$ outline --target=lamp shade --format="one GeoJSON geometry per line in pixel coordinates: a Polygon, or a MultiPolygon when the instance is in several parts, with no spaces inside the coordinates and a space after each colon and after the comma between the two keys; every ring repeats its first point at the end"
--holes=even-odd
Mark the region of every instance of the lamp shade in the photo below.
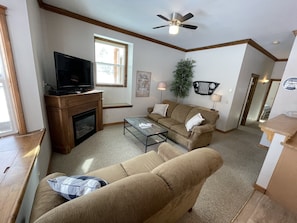
{"type": "Polygon", "coordinates": [[[179,30],[179,26],[177,25],[170,25],[169,28],[169,34],[175,35],[178,34],[179,30]]]}
{"type": "Polygon", "coordinates": [[[166,82],[162,82],[164,81],[160,82],[159,81],[157,88],[157,89],[162,91],[165,90],[166,90],[167,86],[166,82]]]}
{"type": "Polygon", "coordinates": [[[222,97],[222,95],[216,94],[212,94],[211,96],[211,100],[214,102],[220,102],[222,97]]]}

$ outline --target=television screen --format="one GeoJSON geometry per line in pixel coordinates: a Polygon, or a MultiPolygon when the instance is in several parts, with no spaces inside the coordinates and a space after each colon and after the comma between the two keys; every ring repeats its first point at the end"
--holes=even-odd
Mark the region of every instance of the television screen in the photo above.
{"type": "Polygon", "coordinates": [[[93,69],[92,62],[90,61],[79,58],[61,53],[57,52],[54,52],[55,66],[56,77],[57,83],[57,90],[81,91],[86,91],[90,90],[94,88],[93,75],[93,69]]]}

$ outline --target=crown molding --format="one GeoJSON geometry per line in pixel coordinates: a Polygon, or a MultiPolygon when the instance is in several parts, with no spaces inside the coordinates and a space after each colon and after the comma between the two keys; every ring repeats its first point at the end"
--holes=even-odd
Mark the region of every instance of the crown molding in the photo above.
{"type": "MultiPolygon", "coordinates": [[[[60,8],[43,2],[43,0],[37,0],[40,8],[59,14],[76,19],[82,21],[98,26],[128,35],[145,40],[158,44],[171,48],[185,52],[190,52],[217,48],[236,45],[243,44],[248,44],[255,48],[270,58],[275,61],[287,61],[287,59],[279,59],[274,56],[254,41],[251,39],[247,39],[235,41],[219,44],[208,46],[190,49],[186,49],[154,39],[137,33],[120,28],[91,18],[60,8]]],[[[293,31],[296,37],[297,33],[297,30],[293,31]]]]}
{"type": "Polygon", "coordinates": [[[117,27],[97,20],[89,18],[90,17],[83,16],[79,14],[54,6],[45,3],[41,0],[37,0],[40,8],[56,13],[62,15],[76,19],[88,23],[105,28],[118,32],[142,39],[159,44],[165,46],[178,50],[185,52],[186,50],[180,47],[163,42],[143,35],[117,27]]]}

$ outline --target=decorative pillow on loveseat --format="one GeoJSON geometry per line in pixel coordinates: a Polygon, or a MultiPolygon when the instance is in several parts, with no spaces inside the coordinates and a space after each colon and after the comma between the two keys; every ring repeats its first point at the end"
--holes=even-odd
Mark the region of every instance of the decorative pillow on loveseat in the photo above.
{"type": "Polygon", "coordinates": [[[191,130],[194,126],[199,125],[205,120],[200,113],[199,113],[195,115],[190,119],[189,119],[185,125],[185,126],[187,130],[187,131],[191,131],[191,130]]]}
{"type": "Polygon", "coordinates": [[[169,104],[155,104],[153,109],[152,113],[157,114],[159,114],[164,117],[166,116],[166,114],[169,104]]]}
{"type": "Polygon", "coordinates": [[[78,175],[74,176],[66,177],[68,176],[62,176],[47,180],[51,188],[65,198],[65,199],[70,200],[89,193],[102,187],[108,184],[104,179],[98,178],[90,176],[85,176],[78,175]]]}

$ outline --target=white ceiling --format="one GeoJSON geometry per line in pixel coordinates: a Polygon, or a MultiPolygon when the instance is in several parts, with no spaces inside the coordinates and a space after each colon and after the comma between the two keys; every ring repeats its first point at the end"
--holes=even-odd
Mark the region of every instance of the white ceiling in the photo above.
{"type": "Polygon", "coordinates": [[[252,39],[262,47],[279,59],[283,59],[288,58],[295,37],[292,31],[297,30],[297,0],[193,0],[88,0],[43,0],[44,3],[56,6],[97,20],[130,31],[164,42],[186,49],[190,49],[208,46],[246,39],[252,39]],[[181,28],[178,35],[168,35],[168,27],[157,29],[152,29],[153,26],[166,25],[166,21],[156,16],[157,14],[161,14],[169,19],[172,12],[177,12],[184,15],[190,12],[195,15],[193,18],[185,22],[185,24],[196,25],[200,28],[193,30],[181,28]],[[278,40],[279,44],[275,45],[271,42],[278,40]]]}

